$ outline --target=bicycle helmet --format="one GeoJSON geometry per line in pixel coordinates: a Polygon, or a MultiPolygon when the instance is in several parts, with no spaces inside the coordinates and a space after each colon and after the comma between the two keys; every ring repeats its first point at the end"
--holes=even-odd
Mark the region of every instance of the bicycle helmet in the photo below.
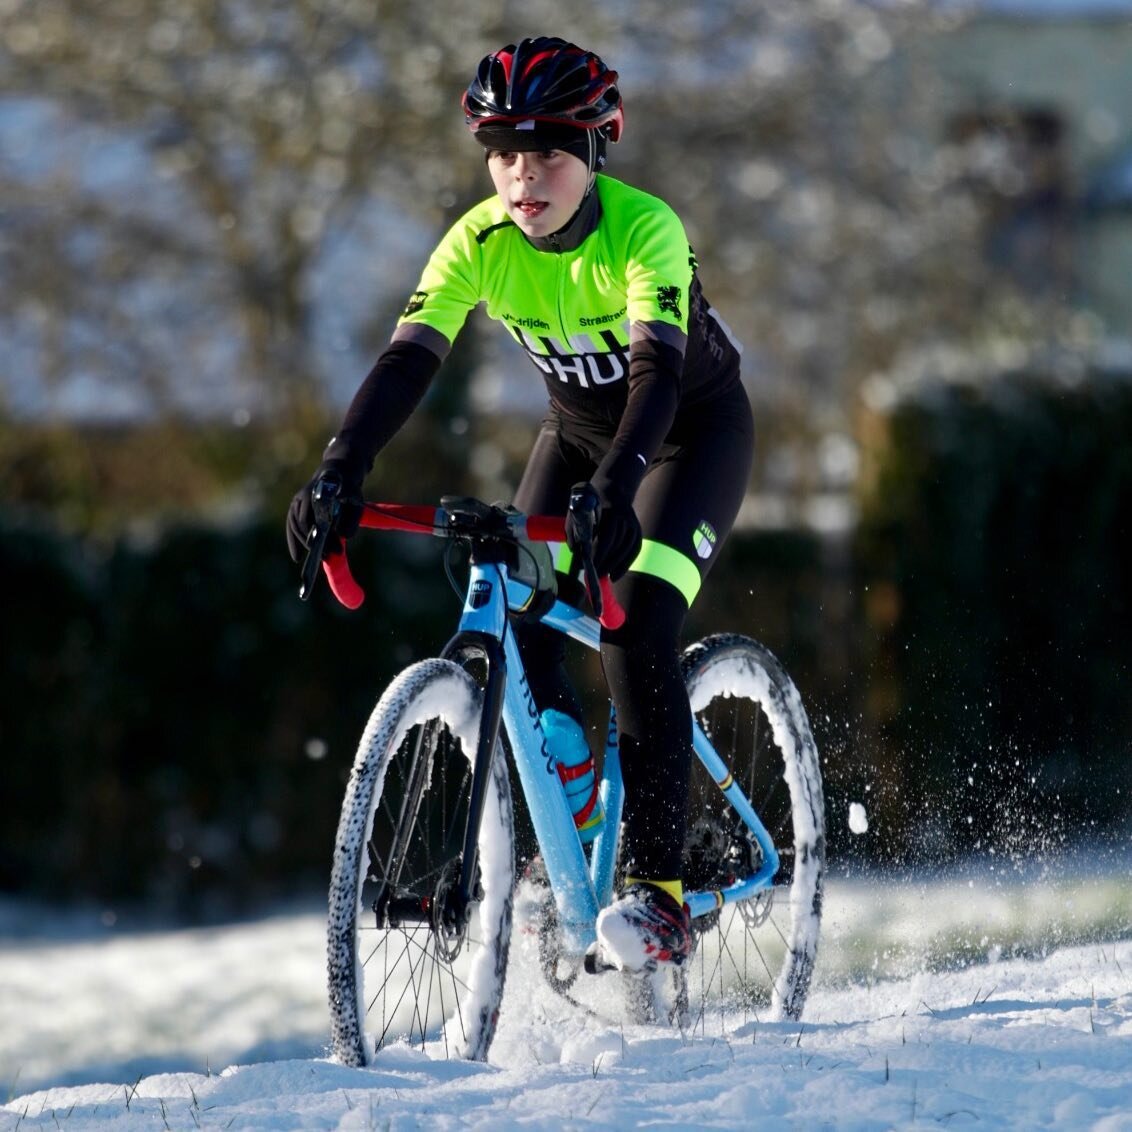
{"type": "Polygon", "coordinates": [[[605,140],[619,141],[623,126],[623,110],[616,74],[596,55],[558,37],[536,37],[507,46],[483,58],[462,100],[466,124],[476,140],[489,149],[530,150],[548,148],[577,148],[579,141],[593,154],[591,169],[603,163],[605,140]]]}

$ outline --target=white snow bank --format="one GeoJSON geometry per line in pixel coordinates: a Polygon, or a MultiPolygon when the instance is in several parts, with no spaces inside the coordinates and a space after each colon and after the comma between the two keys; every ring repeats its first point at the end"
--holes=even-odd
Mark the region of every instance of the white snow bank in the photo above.
{"type": "Polygon", "coordinates": [[[1066,1128],[1132,1132],[1132,943],[1122,889],[1084,879],[1036,888],[988,887],[981,883],[832,883],[816,983],[802,1024],[769,1024],[753,1016],[708,1018],[705,1037],[623,1024],[582,1012],[546,990],[537,971],[532,938],[517,937],[498,1036],[488,1066],[438,1062],[399,1047],[383,1053],[370,1070],[348,1070],[326,1061],[322,915],[283,916],[248,926],[49,943],[24,938],[0,945],[0,1082],[4,1089],[0,1128],[163,1128],[620,1129],[654,1122],[663,1128],[1066,1128]],[[1042,951],[1049,931],[1103,924],[1103,906],[1123,918],[1122,940],[1042,951]],[[1006,938],[1023,939],[1039,959],[1007,958],[1006,938]],[[945,952],[942,938],[967,940],[967,948],[945,952]],[[43,1088],[53,1081],[103,1081],[43,1088]]]}

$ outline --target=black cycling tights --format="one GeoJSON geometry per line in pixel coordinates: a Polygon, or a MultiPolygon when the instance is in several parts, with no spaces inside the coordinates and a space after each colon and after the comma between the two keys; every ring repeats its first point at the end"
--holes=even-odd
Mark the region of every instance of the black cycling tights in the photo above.
{"type": "MultiPolygon", "coordinates": [[[[672,585],[654,576],[630,572],[613,587],[628,616],[622,629],[602,632],[601,659],[618,718],[625,797],[624,853],[629,875],[652,880],[680,879],[692,753],[690,713],[677,653],[689,599],[672,585]]],[[[633,502],[645,538],[680,554],[705,579],[730,531],[743,499],[752,461],[753,429],[747,397],[738,383],[698,410],[687,410],[661,456],[650,467],[633,502]],[[712,534],[710,546],[696,536],[705,530],[712,534]]],[[[611,443],[611,436],[588,432],[577,421],[551,417],[540,432],[515,497],[515,506],[529,514],[562,514],[567,507],[571,485],[590,479],[611,443]]],[[[582,713],[562,665],[566,639],[538,625],[517,628],[534,700],[542,710],[553,706],[582,721],[582,713]]],[[[577,584],[560,578],[560,596],[576,605],[577,584]]]]}
{"type": "MultiPolygon", "coordinates": [[[[601,648],[603,669],[618,717],[620,756],[625,787],[623,858],[627,875],[654,880],[680,879],[692,751],[690,709],[679,662],[679,640],[687,608],[685,598],[672,586],[651,576],[629,573],[615,585],[615,591],[628,616],[619,630],[603,630],[601,648]]],[[[581,708],[563,666],[566,637],[539,625],[516,625],[516,633],[533,696],[541,708],[555,707],[582,720],[581,708]]]]}

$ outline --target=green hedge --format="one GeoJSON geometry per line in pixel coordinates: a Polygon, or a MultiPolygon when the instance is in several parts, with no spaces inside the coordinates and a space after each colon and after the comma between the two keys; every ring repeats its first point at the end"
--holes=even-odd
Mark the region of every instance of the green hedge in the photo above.
{"type": "MultiPolygon", "coordinates": [[[[103,545],[59,535],[47,526],[9,521],[0,525],[0,584],[11,598],[0,679],[0,714],[8,821],[0,852],[0,890],[60,898],[141,903],[152,913],[208,919],[323,886],[328,878],[335,823],[357,738],[380,690],[397,669],[440,648],[455,627],[460,604],[443,575],[440,543],[401,534],[356,541],[350,555],[369,598],[357,614],[341,610],[323,588],[304,606],[276,521],[227,528],[178,526],[145,543],[125,538],[103,545]]],[[[758,590],[782,610],[809,602],[786,597],[805,538],[770,535],[761,554],[740,539],[692,627],[697,633],[733,627],[757,634],[759,616],[747,591],[758,590]]],[[[783,621],[778,646],[781,652],[793,629],[783,621]]]]}
{"type": "Polygon", "coordinates": [[[942,383],[901,402],[886,418],[871,452],[856,550],[869,687],[863,696],[864,740],[880,773],[875,777],[882,810],[899,833],[891,844],[910,853],[989,846],[1023,854],[1098,835],[1132,815],[1132,699],[1128,694],[1132,635],[1132,382],[1100,376],[1075,387],[1029,377],[1006,378],[986,387],[942,383]]]}
{"type": "MultiPolygon", "coordinates": [[[[1037,381],[1004,380],[989,390],[940,385],[866,427],[860,524],[850,540],[797,531],[734,534],[689,621],[688,637],[725,629],[759,636],[782,658],[803,691],[823,756],[832,860],[929,860],[981,846],[1023,856],[1126,827],[1132,814],[1132,699],[1128,696],[1132,626],[1132,387],[1102,380],[1072,390],[1037,381]],[[851,800],[866,802],[871,832],[853,838],[844,819],[851,800]]],[[[262,516],[239,524],[166,526],[151,538],[66,536],[51,522],[11,508],[0,514],[0,581],[5,597],[0,709],[6,827],[0,842],[0,891],[138,904],[155,913],[210,919],[325,885],[339,804],[357,738],[379,690],[396,670],[441,646],[453,628],[460,607],[440,568],[440,543],[402,535],[357,541],[352,555],[370,598],[356,615],[339,609],[323,589],[309,605],[299,603],[274,501],[262,516]]]]}
{"type": "Polygon", "coordinates": [[[377,692],[394,671],[412,658],[411,647],[444,640],[459,607],[439,571],[418,571],[415,548],[387,546],[380,560],[364,546],[353,557],[371,597],[355,615],[339,609],[323,589],[308,606],[298,601],[296,580],[275,522],[230,530],[185,527],[169,531],[150,545],[121,540],[102,556],[88,546],[27,525],[5,525],[0,543],[0,583],[9,597],[0,687],[7,821],[0,856],[0,888],[58,897],[143,901],[151,910],[201,916],[229,912],[256,900],[322,885],[330,860],[336,816],[354,746],[377,692]]]}

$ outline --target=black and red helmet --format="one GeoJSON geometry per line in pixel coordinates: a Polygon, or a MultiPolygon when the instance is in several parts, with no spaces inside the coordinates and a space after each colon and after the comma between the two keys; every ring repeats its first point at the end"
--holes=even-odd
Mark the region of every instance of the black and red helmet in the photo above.
{"type": "Polygon", "coordinates": [[[492,140],[507,131],[532,131],[543,135],[568,130],[596,130],[613,142],[619,141],[623,126],[622,100],[617,85],[618,76],[596,55],[558,37],[536,37],[507,46],[483,58],[462,100],[466,123],[477,140],[490,147],[499,143],[492,140]]]}

